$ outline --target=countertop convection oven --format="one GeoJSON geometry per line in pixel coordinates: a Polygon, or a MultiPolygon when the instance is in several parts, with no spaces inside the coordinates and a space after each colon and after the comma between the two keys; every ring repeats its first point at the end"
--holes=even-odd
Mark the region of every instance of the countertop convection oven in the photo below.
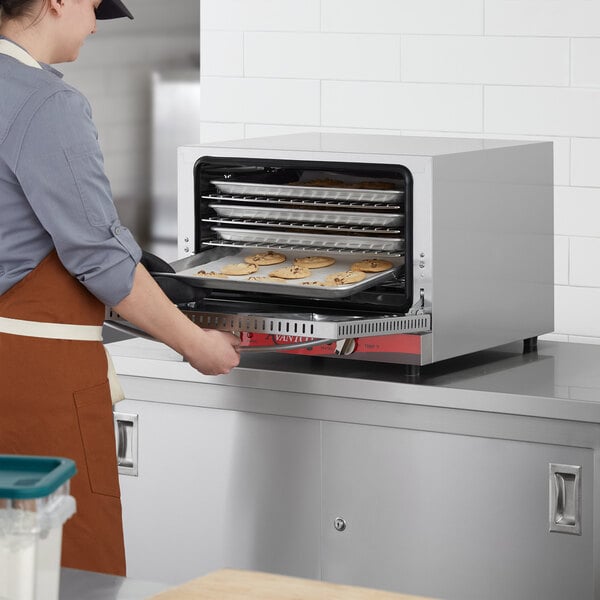
{"type": "Polygon", "coordinates": [[[551,142],[540,142],[317,133],[307,133],[180,147],[178,157],[178,260],[154,276],[163,282],[172,280],[189,290],[177,299],[181,309],[200,326],[240,332],[245,348],[330,356],[419,366],[521,339],[533,348],[538,335],[553,331],[553,155],[551,142]],[[275,272],[298,278],[273,277],[275,272]],[[308,264],[309,273],[295,267],[308,264]],[[232,270],[241,274],[222,274],[232,270]]]}

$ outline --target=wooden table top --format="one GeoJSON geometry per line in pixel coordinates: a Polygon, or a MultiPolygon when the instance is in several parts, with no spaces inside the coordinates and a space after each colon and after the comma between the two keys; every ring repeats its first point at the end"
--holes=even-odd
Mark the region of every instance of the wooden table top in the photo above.
{"type": "Polygon", "coordinates": [[[423,597],[389,592],[353,586],[342,585],[319,581],[259,572],[228,569],[223,569],[214,572],[152,597],[152,600],[434,600],[423,597]]]}

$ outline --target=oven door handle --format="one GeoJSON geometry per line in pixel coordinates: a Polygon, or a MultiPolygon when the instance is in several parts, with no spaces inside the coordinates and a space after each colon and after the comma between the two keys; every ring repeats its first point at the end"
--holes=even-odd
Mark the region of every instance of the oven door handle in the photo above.
{"type": "MultiPolygon", "coordinates": [[[[244,353],[256,353],[261,352],[263,353],[314,347],[312,346],[330,344],[339,341],[338,339],[321,339],[315,338],[307,341],[282,345],[256,346],[240,347],[239,350],[244,353]]],[[[113,321],[109,320],[105,320],[103,324],[122,333],[156,342],[156,339],[137,328],[113,321]]]]}
{"type": "Polygon", "coordinates": [[[283,345],[257,346],[240,347],[240,352],[246,353],[259,352],[265,353],[268,352],[274,352],[284,350],[290,350],[313,347],[317,345],[325,345],[335,343],[339,341],[338,339],[315,339],[317,338],[302,342],[294,343],[283,345]]]}

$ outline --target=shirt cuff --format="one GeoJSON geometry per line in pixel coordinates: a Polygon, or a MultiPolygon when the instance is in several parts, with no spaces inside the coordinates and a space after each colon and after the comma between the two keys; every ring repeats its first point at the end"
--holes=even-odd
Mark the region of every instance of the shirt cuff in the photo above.
{"type": "Polygon", "coordinates": [[[88,290],[107,306],[112,307],[116,305],[129,295],[133,286],[135,270],[142,256],[142,251],[129,230],[121,224],[114,224],[110,228],[114,238],[127,252],[125,258],[94,276],[85,279],[84,284],[88,290]]]}
{"type": "Polygon", "coordinates": [[[128,257],[124,260],[115,264],[110,268],[91,278],[86,278],[84,284],[90,292],[108,307],[112,307],[116,305],[130,294],[133,286],[134,276],[137,263],[132,257],[128,257]]]}

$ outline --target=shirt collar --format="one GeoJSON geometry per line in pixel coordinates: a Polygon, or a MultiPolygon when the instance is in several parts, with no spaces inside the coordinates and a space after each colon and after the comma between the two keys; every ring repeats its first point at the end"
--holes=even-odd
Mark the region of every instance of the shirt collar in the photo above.
{"type": "MultiPolygon", "coordinates": [[[[41,66],[43,70],[47,71],[62,79],[64,74],[49,64],[38,61],[39,65],[41,66]]],[[[23,50],[27,52],[27,50],[11,39],[6,37],[7,36],[0,35],[0,39],[4,39],[18,46],[23,50]]]]}
{"type": "Polygon", "coordinates": [[[63,73],[52,66],[48,64],[41,62],[40,61],[40,66],[45,70],[53,74],[62,79],[63,77],[63,73]]]}

